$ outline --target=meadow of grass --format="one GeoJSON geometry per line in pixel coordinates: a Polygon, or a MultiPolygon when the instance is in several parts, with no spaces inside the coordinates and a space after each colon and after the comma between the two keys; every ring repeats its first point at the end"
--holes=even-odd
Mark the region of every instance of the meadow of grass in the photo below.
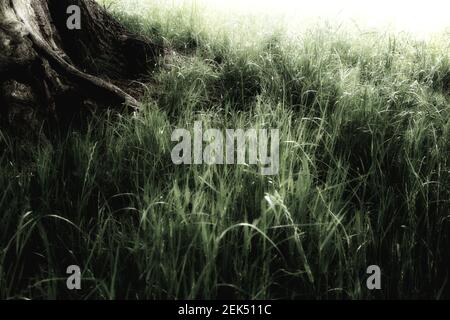
{"type": "Polygon", "coordinates": [[[227,32],[225,25],[211,26],[207,17],[189,7],[170,11],[161,6],[138,16],[131,16],[112,6],[113,13],[132,30],[147,35],[167,49],[155,69],[149,74],[143,110],[137,116],[111,111],[95,114],[81,126],[56,129],[34,148],[23,147],[5,130],[0,131],[0,298],[162,299],[227,298],[264,299],[335,299],[450,298],[450,68],[449,37],[419,41],[410,36],[377,32],[352,32],[319,25],[289,36],[279,29],[268,32],[247,19],[245,32],[227,32]],[[257,166],[175,166],[170,159],[172,131],[176,128],[191,128],[198,119],[210,128],[280,128],[280,171],[278,176],[262,176],[257,166]],[[81,291],[67,291],[65,269],[74,263],[82,268],[83,283],[81,291]],[[378,264],[382,271],[382,290],[369,291],[366,286],[366,267],[378,264]]]}

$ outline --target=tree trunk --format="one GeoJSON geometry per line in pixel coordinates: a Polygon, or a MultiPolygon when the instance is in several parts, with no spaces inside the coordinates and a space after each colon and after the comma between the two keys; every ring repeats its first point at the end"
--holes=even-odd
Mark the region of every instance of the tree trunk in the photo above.
{"type": "Polygon", "coordinates": [[[147,66],[153,65],[159,49],[148,40],[129,33],[100,6],[93,0],[0,0],[0,116],[2,124],[22,128],[28,132],[39,126],[41,121],[50,117],[56,118],[60,115],[79,112],[83,108],[115,106],[125,104],[132,108],[138,108],[139,104],[127,88],[127,84],[139,77],[142,72],[147,70],[147,66]],[[69,30],[66,23],[70,15],[66,12],[70,5],[77,5],[81,10],[81,29],[69,30]]]}

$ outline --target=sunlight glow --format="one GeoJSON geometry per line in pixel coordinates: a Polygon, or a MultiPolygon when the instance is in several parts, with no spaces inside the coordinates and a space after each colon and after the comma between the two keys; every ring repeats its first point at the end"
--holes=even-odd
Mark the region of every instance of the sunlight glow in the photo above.
{"type": "Polygon", "coordinates": [[[168,0],[175,2],[195,1],[217,10],[241,14],[265,14],[275,17],[282,17],[290,24],[294,25],[316,20],[321,21],[326,20],[332,22],[348,24],[354,24],[362,28],[390,28],[395,31],[413,33],[419,35],[424,35],[435,32],[441,32],[450,27],[450,0],[376,0],[372,1],[360,0],[168,0]]]}

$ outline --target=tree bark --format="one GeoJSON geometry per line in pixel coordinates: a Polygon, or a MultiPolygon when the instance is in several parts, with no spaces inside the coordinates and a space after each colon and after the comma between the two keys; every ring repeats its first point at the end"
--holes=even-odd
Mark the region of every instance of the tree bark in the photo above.
{"type": "Polygon", "coordinates": [[[150,40],[131,34],[93,0],[0,0],[0,116],[2,124],[20,127],[30,130],[38,125],[44,119],[75,113],[86,107],[110,107],[124,104],[134,109],[139,107],[139,103],[127,87],[131,80],[139,78],[155,61],[160,51],[150,40]],[[66,23],[69,16],[66,9],[72,5],[77,5],[81,10],[81,30],[69,30],[66,23]]]}

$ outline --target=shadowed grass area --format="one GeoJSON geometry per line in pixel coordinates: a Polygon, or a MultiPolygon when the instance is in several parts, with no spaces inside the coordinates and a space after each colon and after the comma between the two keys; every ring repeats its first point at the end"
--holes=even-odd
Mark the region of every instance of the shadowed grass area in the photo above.
{"type": "Polygon", "coordinates": [[[404,35],[345,32],[323,27],[313,28],[296,37],[287,37],[279,30],[270,34],[246,34],[239,36],[207,28],[198,12],[155,10],[143,17],[126,15],[111,8],[132,30],[144,33],[167,48],[144,98],[144,109],[136,116],[108,112],[97,114],[80,127],[56,129],[50,139],[31,149],[20,145],[6,130],[0,131],[0,298],[192,299],[197,298],[300,299],[449,298],[450,226],[450,59],[448,38],[420,42],[404,35]],[[192,129],[195,120],[202,120],[205,128],[280,128],[280,175],[262,177],[257,166],[175,166],[170,159],[172,131],[176,128],[192,129]],[[82,291],[66,290],[66,267],[72,264],[80,265],[83,273],[82,291]],[[374,264],[382,268],[382,291],[366,290],[367,267],[374,264]]]}

